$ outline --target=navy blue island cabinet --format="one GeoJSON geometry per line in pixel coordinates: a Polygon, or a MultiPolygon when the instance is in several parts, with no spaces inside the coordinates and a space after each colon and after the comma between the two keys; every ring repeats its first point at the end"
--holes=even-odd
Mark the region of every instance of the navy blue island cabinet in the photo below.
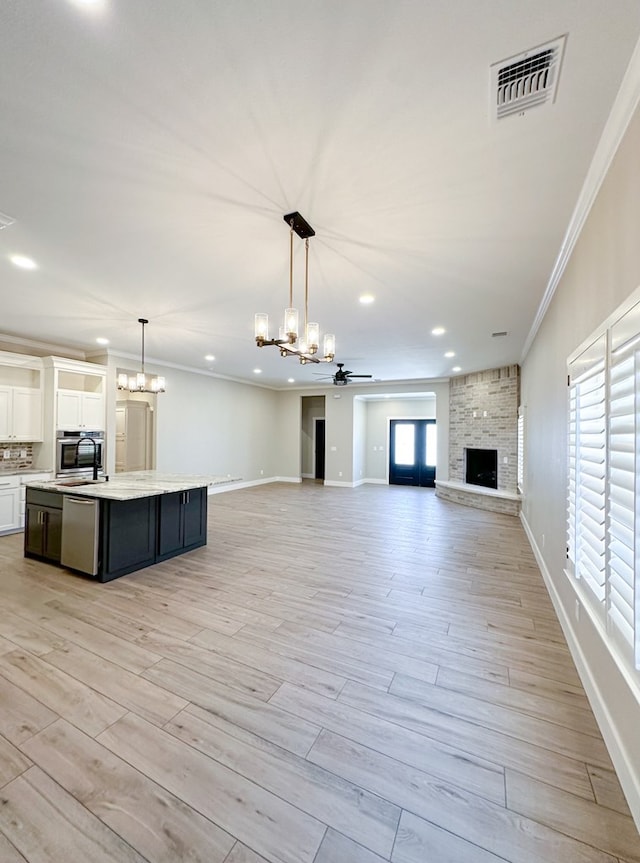
{"type": "MultiPolygon", "coordinates": [[[[207,489],[203,487],[181,491],[160,493],[126,500],[99,499],[99,513],[97,573],[91,577],[101,582],[106,582],[167,559],[205,545],[207,541],[207,489]]],[[[64,521],[61,516],[64,493],[62,489],[43,490],[27,488],[24,556],[60,565],[60,537],[64,532],[64,521]]]]}

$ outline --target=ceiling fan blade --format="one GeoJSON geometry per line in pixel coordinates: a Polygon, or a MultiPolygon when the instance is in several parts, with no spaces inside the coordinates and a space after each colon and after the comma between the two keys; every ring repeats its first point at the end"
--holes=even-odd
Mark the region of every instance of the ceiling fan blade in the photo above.
{"type": "Polygon", "coordinates": [[[349,372],[350,373],[346,373],[352,378],[370,378],[373,376],[370,374],[353,374],[349,372]]]}

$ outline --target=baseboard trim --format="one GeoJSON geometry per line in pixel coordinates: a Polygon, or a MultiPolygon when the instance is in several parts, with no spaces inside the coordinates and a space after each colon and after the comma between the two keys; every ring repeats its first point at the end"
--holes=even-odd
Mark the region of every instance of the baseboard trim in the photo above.
{"type": "MultiPolygon", "coordinates": [[[[600,687],[575,632],[572,620],[567,613],[559,595],[525,516],[521,510],[520,519],[532,549],[585,690],[601,731],[636,825],[640,831],[640,766],[634,766],[600,687]]],[[[576,599],[580,600],[582,609],[587,613],[594,628],[601,634],[602,630],[602,623],[591,614],[588,604],[584,603],[576,590],[576,599]]],[[[627,679],[604,639],[602,639],[605,648],[611,656],[611,660],[627,679]]],[[[633,695],[636,688],[632,681],[628,681],[633,695]]]]}
{"type": "Polygon", "coordinates": [[[326,486],[338,487],[351,488],[355,487],[355,483],[344,481],[334,481],[325,479],[324,484],[326,486]]]}
{"type": "Polygon", "coordinates": [[[243,489],[276,482],[280,482],[301,483],[301,477],[269,477],[252,480],[240,481],[235,481],[210,487],[208,490],[208,495],[243,489]]]}

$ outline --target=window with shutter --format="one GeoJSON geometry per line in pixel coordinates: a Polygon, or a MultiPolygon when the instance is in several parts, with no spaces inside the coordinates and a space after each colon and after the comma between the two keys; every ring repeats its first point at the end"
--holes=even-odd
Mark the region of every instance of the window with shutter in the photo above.
{"type": "Polygon", "coordinates": [[[639,464],[638,413],[640,402],[640,305],[636,305],[611,327],[611,350],[609,367],[609,476],[607,576],[607,609],[610,628],[615,631],[632,650],[635,667],[640,667],[639,598],[638,584],[640,568],[637,564],[636,530],[640,524],[636,477],[639,464]]]}
{"type": "Polygon", "coordinates": [[[525,422],[524,407],[520,406],[518,410],[517,427],[517,488],[522,494],[524,487],[524,426],[525,422]]]}
{"type": "Polygon", "coordinates": [[[568,556],[570,567],[576,577],[581,578],[604,608],[605,596],[605,494],[606,472],[606,396],[605,377],[606,339],[603,335],[571,364],[569,370],[569,441],[568,556]]]}
{"type": "Polygon", "coordinates": [[[636,539],[640,526],[640,484],[636,478],[640,469],[640,302],[635,302],[619,317],[612,316],[605,331],[569,363],[568,442],[568,491],[567,570],[584,584],[589,606],[605,625],[610,641],[640,669],[640,544],[636,539]]]}

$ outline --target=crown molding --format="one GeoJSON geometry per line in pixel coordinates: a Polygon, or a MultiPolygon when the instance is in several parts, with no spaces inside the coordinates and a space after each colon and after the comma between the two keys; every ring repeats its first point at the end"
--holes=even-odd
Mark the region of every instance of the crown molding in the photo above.
{"type": "Polygon", "coordinates": [[[13,336],[5,333],[0,333],[0,346],[6,344],[27,349],[32,352],[37,352],[37,356],[54,355],[61,355],[71,359],[86,360],[86,352],[74,349],[58,344],[43,342],[22,337],[13,336]]]}
{"type": "Polygon", "coordinates": [[[640,100],[640,39],[636,45],[610,113],[597,146],[553,268],[545,291],[522,351],[521,364],[526,358],[565,270],[598,193],[640,100]]]}

